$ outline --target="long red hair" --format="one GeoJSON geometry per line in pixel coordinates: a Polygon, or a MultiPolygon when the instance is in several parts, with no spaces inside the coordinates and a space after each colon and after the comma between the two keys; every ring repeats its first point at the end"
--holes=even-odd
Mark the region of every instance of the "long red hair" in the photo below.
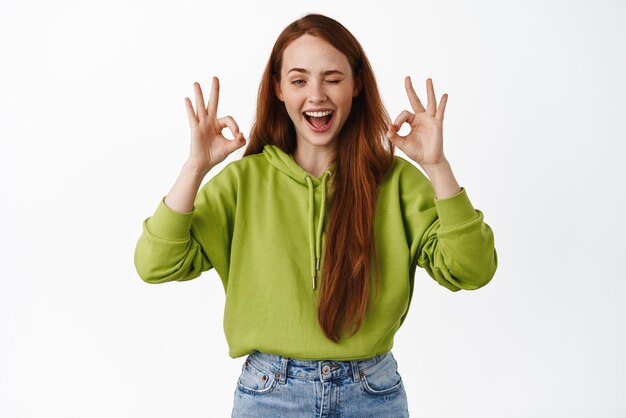
{"type": "Polygon", "coordinates": [[[259,89],[256,116],[244,156],[261,153],[265,144],[273,144],[290,154],[294,152],[297,143],[295,129],[283,103],[277,97],[274,88],[275,82],[280,82],[282,59],[285,48],[296,39],[305,34],[321,37],[346,56],[351,66],[355,82],[360,82],[361,88],[359,95],[353,99],[351,112],[338,136],[336,158],[336,170],[328,204],[331,209],[326,237],[323,267],[317,310],[318,321],[325,335],[334,342],[339,342],[343,330],[352,336],[359,330],[368,307],[371,287],[378,291],[378,265],[373,228],[378,186],[393,163],[394,145],[384,136],[390,120],[382,102],[371,66],[359,42],[345,27],[335,20],[319,14],[310,14],[295,21],[285,28],[276,41],[265,69],[259,89]]]}

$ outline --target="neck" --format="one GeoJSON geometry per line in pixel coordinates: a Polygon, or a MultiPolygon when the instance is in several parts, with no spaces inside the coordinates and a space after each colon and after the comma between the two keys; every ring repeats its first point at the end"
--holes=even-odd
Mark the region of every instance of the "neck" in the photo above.
{"type": "Polygon", "coordinates": [[[307,144],[300,143],[297,146],[293,154],[294,159],[298,165],[304,169],[307,172],[318,178],[322,176],[324,172],[332,163],[334,161],[336,148],[332,146],[317,146],[306,143],[307,144]]]}

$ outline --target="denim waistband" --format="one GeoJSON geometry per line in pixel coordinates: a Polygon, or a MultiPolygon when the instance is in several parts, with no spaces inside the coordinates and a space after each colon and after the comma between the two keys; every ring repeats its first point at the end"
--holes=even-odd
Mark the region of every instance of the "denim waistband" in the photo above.
{"type": "Polygon", "coordinates": [[[263,352],[255,351],[247,356],[246,361],[260,370],[264,370],[273,373],[280,383],[285,383],[286,377],[307,380],[320,380],[325,381],[342,378],[350,376],[356,382],[360,381],[361,372],[379,363],[388,356],[393,356],[391,351],[372,357],[364,359],[343,361],[335,360],[306,360],[291,358],[263,352]]]}

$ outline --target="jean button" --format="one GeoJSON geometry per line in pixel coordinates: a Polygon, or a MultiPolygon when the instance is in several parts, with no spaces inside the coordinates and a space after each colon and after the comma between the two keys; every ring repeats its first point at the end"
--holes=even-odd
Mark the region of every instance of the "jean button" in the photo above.
{"type": "Polygon", "coordinates": [[[330,372],[330,366],[326,365],[324,365],[322,369],[322,373],[325,375],[328,375],[330,372]]]}

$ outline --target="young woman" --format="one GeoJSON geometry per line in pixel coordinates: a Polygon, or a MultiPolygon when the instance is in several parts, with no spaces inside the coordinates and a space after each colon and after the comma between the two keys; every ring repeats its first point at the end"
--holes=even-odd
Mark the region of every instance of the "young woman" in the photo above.
{"type": "Polygon", "coordinates": [[[218,117],[219,81],[214,77],[207,106],[199,84],[194,83],[196,108],[185,98],[191,130],[191,151],[179,177],[152,217],[145,220],[135,253],[135,265],[141,278],[150,283],[190,280],[215,267],[225,289],[224,329],[231,358],[247,356],[235,388],[233,417],[408,417],[407,396],[391,350],[394,336],[406,317],[410,304],[416,267],[420,266],[440,284],[453,291],[477,289],[492,280],[497,264],[493,233],[455,179],[443,151],[442,128],[447,95],[437,105],[432,80],[426,80],[428,103],[425,109],[407,77],[404,84],[413,111],[402,111],[392,124],[384,109],[370,64],[358,41],[342,24],[322,15],[307,15],[286,27],[275,43],[259,89],[256,118],[243,158],[228,164],[199,190],[204,176],[231,153],[247,144],[233,117],[218,117]],[[394,155],[395,145],[423,169],[428,178],[410,162],[394,155]],[[412,128],[405,137],[397,133],[404,122],[412,128]],[[221,132],[228,127],[235,139],[226,139],[221,132]]]}

